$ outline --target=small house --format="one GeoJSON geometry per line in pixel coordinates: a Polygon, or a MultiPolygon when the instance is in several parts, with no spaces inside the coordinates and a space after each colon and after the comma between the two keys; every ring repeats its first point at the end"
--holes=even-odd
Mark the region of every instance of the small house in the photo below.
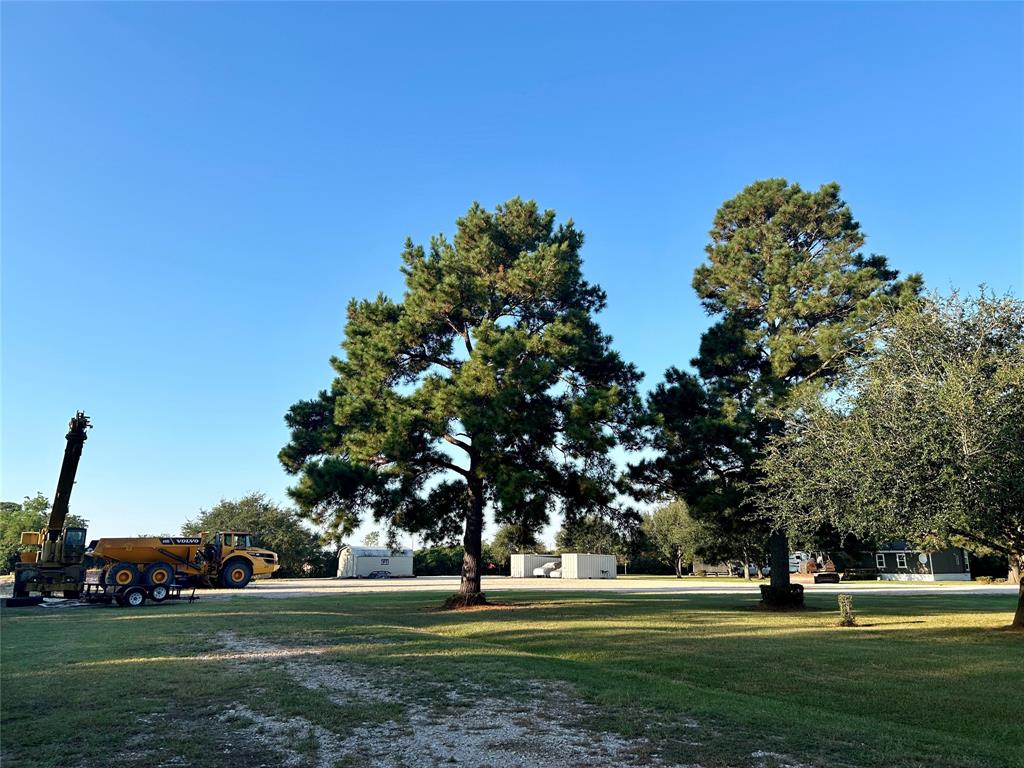
{"type": "Polygon", "coordinates": [[[972,580],[968,551],[958,547],[947,548],[937,552],[925,552],[914,548],[906,542],[889,542],[869,554],[862,563],[864,567],[877,569],[880,580],[912,581],[972,580]]]}

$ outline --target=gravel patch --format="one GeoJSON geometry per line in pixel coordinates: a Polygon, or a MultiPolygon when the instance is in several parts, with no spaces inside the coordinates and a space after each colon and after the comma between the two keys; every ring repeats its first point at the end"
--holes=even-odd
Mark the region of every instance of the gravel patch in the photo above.
{"type": "MultiPolygon", "coordinates": [[[[239,703],[221,716],[222,720],[243,719],[245,735],[280,753],[285,766],[314,765],[318,768],[331,768],[340,762],[384,768],[412,768],[455,764],[488,768],[547,768],[552,764],[597,768],[701,768],[664,762],[647,738],[627,739],[613,733],[600,733],[586,727],[586,722],[600,713],[597,707],[578,701],[570,685],[529,681],[520,684],[514,698],[463,686],[436,685],[436,695],[423,696],[423,684],[407,686],[408,676],[389,678],[387,671],[362,669],[358,666],[320,658],[328,649],[305,646],[288,648],[223,632],[216,637],[234,662],[275,660],[300,686],[324,692],[335,703],[347,705],[360,701],[402,704],[404,714],[401,722],[365,723],[343,737],[300,717],[271,717],[239,703]],[[316,743],[316,762],[294,745],[305,737],[316,743]]],[[[701,727],[693,720],[682,723],[695,736],[701,727]]]]}

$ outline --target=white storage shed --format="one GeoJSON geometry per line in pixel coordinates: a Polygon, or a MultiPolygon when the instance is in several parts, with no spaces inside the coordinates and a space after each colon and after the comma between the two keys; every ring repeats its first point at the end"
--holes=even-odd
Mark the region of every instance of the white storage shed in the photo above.
{"type": "Polygon", "coordinates": [[[345,546],[340,550],[337,578],[366,578],[373,572],[386,571],[393,577],[413,577],[413,550],[406,549],[393,552],[386,548],[345,546]]]}
{"type": "Polygon", "coordinates": [[[557,563],[560,558],[556,555],[532,554],[511,554],[511,561],[510,575],[514,578],[529,578],[533,576],[533,570],[548,563],[557,563]]]}
{"type": "Polygon", "coordinates": [[[566,579],[616,579],[616,559],[614,555],[571,553],[564,553],[561,557],[561,578],[566,579]]]}

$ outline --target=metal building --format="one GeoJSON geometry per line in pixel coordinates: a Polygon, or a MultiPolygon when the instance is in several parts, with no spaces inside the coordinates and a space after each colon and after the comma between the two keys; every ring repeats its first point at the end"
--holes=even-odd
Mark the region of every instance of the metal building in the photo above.
{"type": "Polygon", "coordinates": [[[386,573],[391,577],[413,577],[413,550],[406,549],[393,552],[386,548],[379,548],[346,546],[341,549],[339,557],[338,578],[365,578],[375,574],[386,573]]]}
{"type": "Polygon", "coordinates": [[[560,557],[556,555],[530,554],[511,554],[510,575],[514,578],[529,578],[533,576],[534,569],[542,566],[548,563],[557,563],[560,557]]]}
{"type": "Polygon", "coordinates": [[[570,553],[564,553],[561,557],[561,578],[566,579],[616,579],[616,559],[614,555],[570,553]]]}

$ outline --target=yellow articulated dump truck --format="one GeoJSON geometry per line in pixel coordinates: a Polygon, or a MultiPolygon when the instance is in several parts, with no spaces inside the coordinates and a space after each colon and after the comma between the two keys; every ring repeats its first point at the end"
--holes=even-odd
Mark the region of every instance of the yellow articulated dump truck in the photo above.
{"type": "Polygon", "coordinates": [[[92,542],[85,553],[87,564],[83,596],[88,599],[111,595],[119,604],[138,605],[147,597],[159,603],[171,595],[174,588],[186,584],[199,584],[232,588],[244,588],[252,578],[267,577],[280,568],[276,553],[254,545],[252,534],[242,531],[222,531],[191,537],[157,537],[105,538],[92,542]]]}

